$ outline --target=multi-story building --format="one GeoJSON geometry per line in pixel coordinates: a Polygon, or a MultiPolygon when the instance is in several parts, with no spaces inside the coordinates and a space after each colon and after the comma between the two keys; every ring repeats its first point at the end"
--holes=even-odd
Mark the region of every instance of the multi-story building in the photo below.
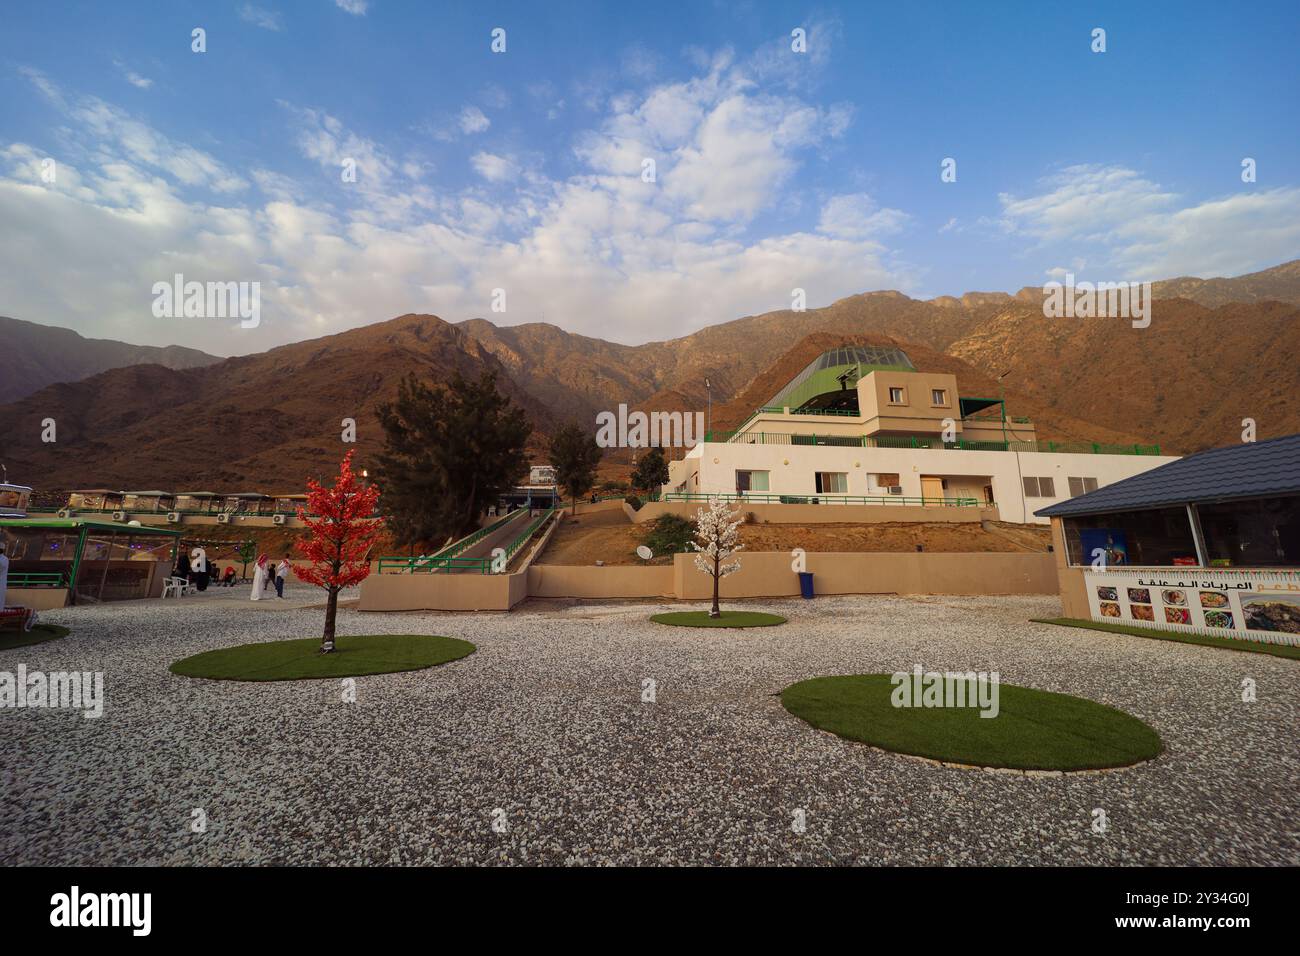
{"type": "Polygon", "coordinates": [[[1110,445],[1040,440],[1028,418],[1009,418],[1001,398],[961,396],[955,375],[917,370],[904,351],[893,346],[835,348],[820,355],[734,432],[709,435],[670,467],[670,481],[661,489],[666,500],[721,495],[768,503],[913,504],[933,507],[996,506],[1003,521],[1019,523],[1047,523],[1033,511],[1170,462],[1157,445],[1110,445]]]}

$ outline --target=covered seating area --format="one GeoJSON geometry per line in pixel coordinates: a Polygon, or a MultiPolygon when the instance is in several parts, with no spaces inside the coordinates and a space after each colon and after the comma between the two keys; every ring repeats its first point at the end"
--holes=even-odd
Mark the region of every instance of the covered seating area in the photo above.
{"type": "Polygon", "coordinates": [[[83,519],[29,519],[0,519],[0,533],[5,541],[10,562],[6,604],[27,606],[40,610],[62,607],[69,604],[160,597],[175,561],[181,532],[175,529],[83,519]]]}

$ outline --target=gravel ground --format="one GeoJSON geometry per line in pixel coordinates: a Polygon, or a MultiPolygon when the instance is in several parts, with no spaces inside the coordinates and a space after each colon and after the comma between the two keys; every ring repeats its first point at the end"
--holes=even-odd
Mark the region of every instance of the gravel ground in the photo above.
{"type": "Polygon", "coordinates": [[[323,612],[291,602],[251,602],[220,596],[202,601],[138,602],[49,612],[44,620],[72,627],[71,637],[0,653],[0,670],[103,670],[108,704],[98,720],[65,711],[0,710],[0,864],[1103,864],[1300,864],[1294,797],[1300,777],[1300,665],[1289,660],[1027,623],[1058,611],[1054,598],[853,597],[746,603],[789,616],[783,627],[742,631],[705,631],[658,626],[646,619],[667,605],[531,603],[511,614],[380,614],[340,611],[340,633],[438,633],[473,641],[478,653],[432,670],[356,679],[357,702],[343,703],[338,681],[244,684],[173,677],[166,668],[176,658],[234,643],[316,635],[323,612]],[[791,682],[824,674],[910,670],[917,662],[934,669],[997,670],[1004,682],[1075,694],[1119,707],[1147,721],[1162,735],[1167,751],[1149,764],[1107,773],[1031,776],[946,767],[839,740],[787,715],[774,695],[791,682]],[[1244,677],[1257,681],[1257,703],[1240,701],[1244,677]],[[207,813],[206,833],[190,832],[193,809],[207,813]],[[1106,833],[1091,830],[1096,807],[1107,813],[1106,833]],[[656,702],[641,701],[645,679],[656,681],[656,702]],[[803,810],[805,832],[794,832],[795,810],[803,810]]]}

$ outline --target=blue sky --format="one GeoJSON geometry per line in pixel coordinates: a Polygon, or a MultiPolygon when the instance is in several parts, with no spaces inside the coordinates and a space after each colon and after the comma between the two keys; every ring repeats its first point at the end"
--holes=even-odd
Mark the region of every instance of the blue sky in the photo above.
{"type": "Polygon", "coordinates": [[[130,342],[187,344],[220,354],[244,353],[416,311],[509,324],[545,319],[572,331],[630,343],[672,337],[743,315],[790,307],[794,287],[815,307],[857,292],[893,287],[917,297],[1038,285],[1068,270],[1093,281],[1240,274],[1300,256],[1299,14],[1294,4],[1128,4],[436,3],[387,0],[244,2],[12,5],[0,30],[0,307],[0,313],[130,342]],[[150,286],[180,271],[187,279],[262,282],[263,324],[251,330],[235,322],[155,319],[150,286]],[[207,52],[191,52],[192,28],[206,30],[207,52]],[[1241,182],[1242,158],[1256,160],[1257,182],[1241,182]],[[956,159],[956,182],[940,182],[940,162],[956,159]],[[791,51],[792,29],[807,31],[807,52],[791,51]],[[506,29],[506,52],[492,53],[490,32],[506,29]],[[1106,52],[1091,52],[1093,28],[1106,29],[1106,52]],[[505,312],[492,312],[493,290],[505,289],[505,312]],[[643,182],[643,160],[655,160],[655,183],[643,182]],[[44,159],[56,161],[54,182],[41,178],[44,159]],[[356,182],[341,179],[346,161],[356,161],[356,182]]]}

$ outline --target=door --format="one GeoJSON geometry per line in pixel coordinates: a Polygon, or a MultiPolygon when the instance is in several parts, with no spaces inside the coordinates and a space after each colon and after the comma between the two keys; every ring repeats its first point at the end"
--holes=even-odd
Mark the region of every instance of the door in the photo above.
{"type": "Polygon", "coordinates": [[[938,477],[922,476],[921,481],[925,507],[941,507],[944,494],[944,482],[942,478],[938,477]]]}

